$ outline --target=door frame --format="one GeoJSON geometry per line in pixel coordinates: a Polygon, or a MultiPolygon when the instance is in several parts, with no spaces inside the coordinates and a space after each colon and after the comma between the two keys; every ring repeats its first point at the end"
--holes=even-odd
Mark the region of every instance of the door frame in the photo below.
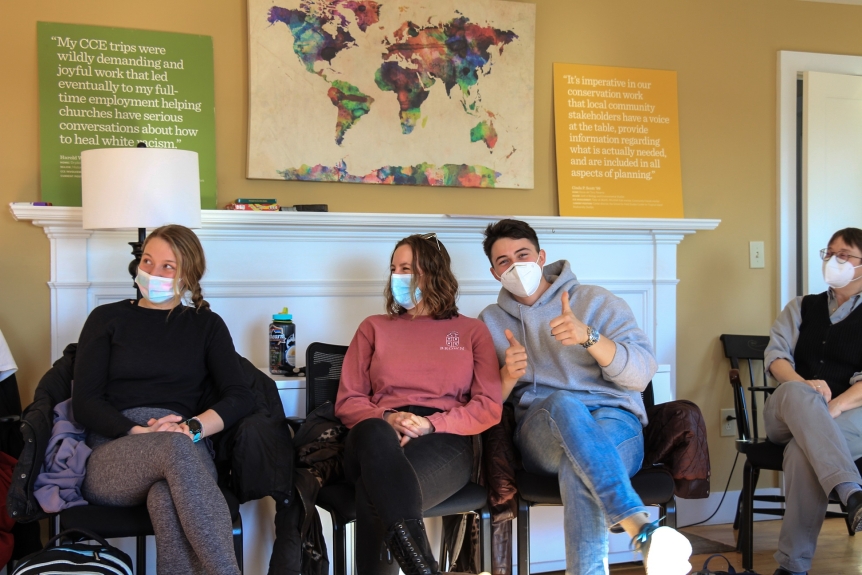
{"type": "Polygon", "coordinates": [[[856,56],[786,51],[778,51],[777,97],[777,173],[778,217],[777,236],[778,288],[777,313],[794,297],[802,294],[796,294],[797,259],[796,254],[797,237],[796,222],[797,215],[796,202],[796,130],[797,108],[797,81],[803,71],[812,71],[862,76],[862,56],[856,56]]]}

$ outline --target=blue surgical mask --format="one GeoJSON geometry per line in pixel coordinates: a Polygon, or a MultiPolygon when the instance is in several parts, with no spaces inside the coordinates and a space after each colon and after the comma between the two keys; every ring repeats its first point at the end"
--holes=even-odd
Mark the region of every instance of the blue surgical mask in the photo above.
{"type": "Polygon", "coordinates": [[[410,293],[410,285],[412,278],[412,274],[393,274],[391,276],[391,289],[394,299],[399,305],[408,310],[413,309],[421,300],[421,291],[417,286],[411,300],[410,293]]]}
{"type": "Polygon", "coordinates": [[[157,276],[153,276],[144,271],[139,269],[135,281],[139,287],[144,298],[155,304],[167,302],[175,297],[174,286],[174,279],[157,276]]]}

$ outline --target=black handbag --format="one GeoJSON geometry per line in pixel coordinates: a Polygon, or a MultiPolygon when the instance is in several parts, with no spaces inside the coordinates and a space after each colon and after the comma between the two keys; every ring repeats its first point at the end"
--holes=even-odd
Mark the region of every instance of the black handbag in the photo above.
{"type": "Polygon", "coordinates": [[[131,558],[121,550],[108,544],[104,538],[89,531],[81,529],[68,529],[50,539],[43,549],[25,557],[18,564],[12,575],[70,574],[87,575],[133,575],[131,558]],[[78,534],[99,544],[72,543],[51,546],[57,541],[64,537],[78,534]]]}
{"type": "Polygon", "coordinates": [[[758,575],[756,572],[749,570],[742,572],[737,572],[726,557],[720,554],[713,554],[705,560],[702,570],[691,573],[691,575],[758,575]],[[727,571],[711,571],[708,567],[710,561],[717,557],[723,559],[727,564],[727,571]]]}

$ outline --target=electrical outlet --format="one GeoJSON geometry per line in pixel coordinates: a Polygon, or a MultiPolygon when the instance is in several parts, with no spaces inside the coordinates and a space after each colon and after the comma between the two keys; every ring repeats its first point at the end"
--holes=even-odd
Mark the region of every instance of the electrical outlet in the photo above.
{"type": "Polygon", "coordinates": [[[735,410],[731,408],[720,409],[720,436],[736,436],[736,417],[735,410]]]}
{"type": "Polygon", "coordinates": [[[765,268],[764,249],[764,241],[752,241],[750,244],[750,269],[765,268]]]}

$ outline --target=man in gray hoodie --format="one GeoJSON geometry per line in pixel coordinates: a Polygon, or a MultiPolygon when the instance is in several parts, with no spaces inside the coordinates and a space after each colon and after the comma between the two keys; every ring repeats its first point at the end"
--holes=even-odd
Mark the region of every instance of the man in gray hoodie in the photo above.
{"type": "Polygon", "coordinates": [[[673,529],[649,522],[647,511],[628,479],[641,468],[643,456],[643,426],[648,423],[641,395],[658,368],[651,346],[625,301],[601,287],[580,284],[565,259],[547,265],[535,231],[524,221],[506,219],[487,226],[483,247],[491,263],[491,272],[503,285],[497,300],[480,314],[492,334],[501,368],[503,396],[514,403],[517,424],[515,437],[526,471],[558,475],[564,508],[567,575],[597,575],[607,573],[608,527],[618,525],[632,537],[634,547],[642,552],[648,575],[684,575],[689,572],[691,547],[687,539],[673,529]]]}

